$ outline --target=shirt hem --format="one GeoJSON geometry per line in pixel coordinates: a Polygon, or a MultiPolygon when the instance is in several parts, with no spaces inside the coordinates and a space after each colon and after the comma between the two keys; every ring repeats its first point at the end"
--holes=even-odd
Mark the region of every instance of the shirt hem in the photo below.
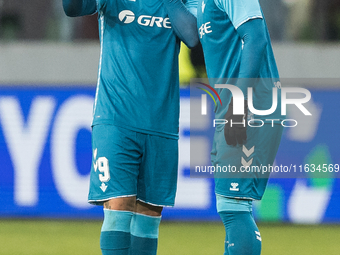
{"type": "Polygon", "coordinates": [[[179,134],[170,133],[146,129],[140,128],[135,127],[127,125],[122,125],[116,122],[115,122],[108,120],[103,120],[99,122],[97,121],[92,122],[91,127],[95,126],[96,125],[111,125],[127,129],[140,133],[141,133],[158,136],[171,139],[178,140],[179,138],[179,134]]]}

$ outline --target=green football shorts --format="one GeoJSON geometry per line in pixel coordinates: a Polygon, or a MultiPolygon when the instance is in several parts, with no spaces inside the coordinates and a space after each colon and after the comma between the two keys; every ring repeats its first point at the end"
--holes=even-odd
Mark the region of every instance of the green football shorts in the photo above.
{"type": "Polygon", "coordinates": [[[92,129],[92,147],[93,153],[90,180],[90,186],[88,199],[89,203],[100,205],[104,202],[112,198],[136,196],[137,200],[150,204],[158,206],[173,206],[174,204],[177,186],[178,162],[178,140],[137,132],[112,125],[95,125],[92,129]]]}

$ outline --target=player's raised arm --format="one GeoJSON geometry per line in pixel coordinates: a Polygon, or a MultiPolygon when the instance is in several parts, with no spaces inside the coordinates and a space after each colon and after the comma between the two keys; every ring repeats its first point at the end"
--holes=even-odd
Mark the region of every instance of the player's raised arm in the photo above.
{"type": "Polygon", "coordinates": [[[96,0],[62,0],[63,4],[64,12],[65,12],[67,16],[74,17],[87,15],[94,14],[96,11],[96,0]]]}
{"type": "Polygon", "coordinates": [[[186,7],[181,0],[163,0],[164,5],[166,8],[173,28],[178,37],[190,48],[194,47],[198,44],[199,40],[197,29],[197,20],[195,16],[191,12],[196,13],[196,8],[197,4],[194,4],[198,1],[190,1],[190,12],[186,7]]]}

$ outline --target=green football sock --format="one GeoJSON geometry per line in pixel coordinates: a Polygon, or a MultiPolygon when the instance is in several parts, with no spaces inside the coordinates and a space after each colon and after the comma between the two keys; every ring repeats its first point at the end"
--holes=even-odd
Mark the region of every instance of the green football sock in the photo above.
{"type": "Polygon", "coordinates": [[[131,240],[130,255],[156,255],[157,251],[158,239],[158,233],[160,221],[161,221],[161,217],[149,216],[141,214],[134,214],[131,224],[131,240]]]}
{"type": "Polygon", "coordinates": [[[133,214],[133,212],[125,211],[110,210],[104,209],[104,220],[101,231],[100,241],[100,245],[103,255],[128,255],[130,246],[131,238],[130,229],[130,225],[133,214]]]}

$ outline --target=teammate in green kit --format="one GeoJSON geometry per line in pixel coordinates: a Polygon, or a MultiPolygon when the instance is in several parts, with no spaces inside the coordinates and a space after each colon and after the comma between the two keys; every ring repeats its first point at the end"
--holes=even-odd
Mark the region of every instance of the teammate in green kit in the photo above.
{"type": "Polygon", "coordinates": [[[226,124],[216,126],[211,154],[211,159],[213,166],[236,166],[237,173],[223,173],[215,174],[215,187],[217,210],[224,224],[226,233],[225,246],[225,255],[257,255],[261,253],[261,236],[252,215],[252,201],[261,199],[265,190],[269,174],[240,172],[248,167],[273,164],[280,142],[283,128],[277,120],[276,123],[265,119],[281,120],[279,103],[275,111],[268,116],[257,116],[248,111],[248,96],[252,97],[254,108],[258,110],[271,109],[273,90],[277,90],[279,101],[280,89],[279,76],[273,53],[267,28],[258,0],[199,0],[197,11],[198,31],[204,54],[208,78],[211,86],[215,87],[222,101],[215,109],[215,119],[225,119],[226,124]],[[245,109],[242,115],[234,114],[234,102],[242,100],[241,105],[245,109]],[[227,84],[235,86],[240,93],[236,95],[235,91],[225,88],[218,88],[217,84],[227,84]],[[263,120],[263,127],[255,126],[251,119],[263,120]],[[253,89],[253,96],[247,94],[249,87],[253,89]]]}
{"type": "Polygon", "coordinates": [[[68,16],[80,16],[98,13],[100,44],[101,45],[97,87],[93,113],[92,136],[93,157],[90,181],[89,202],[95,204],[104,206],[104,219],[100,240],[103,255],[116,254],[156,254],[157,249],[158,231],[163,206],[174,206],[177,181],[179,100],[178,57],[180,40],[192,47],[198,43],[196,24],[196,1],[165,0],[63,0],[64,10],[68,16]]]}

